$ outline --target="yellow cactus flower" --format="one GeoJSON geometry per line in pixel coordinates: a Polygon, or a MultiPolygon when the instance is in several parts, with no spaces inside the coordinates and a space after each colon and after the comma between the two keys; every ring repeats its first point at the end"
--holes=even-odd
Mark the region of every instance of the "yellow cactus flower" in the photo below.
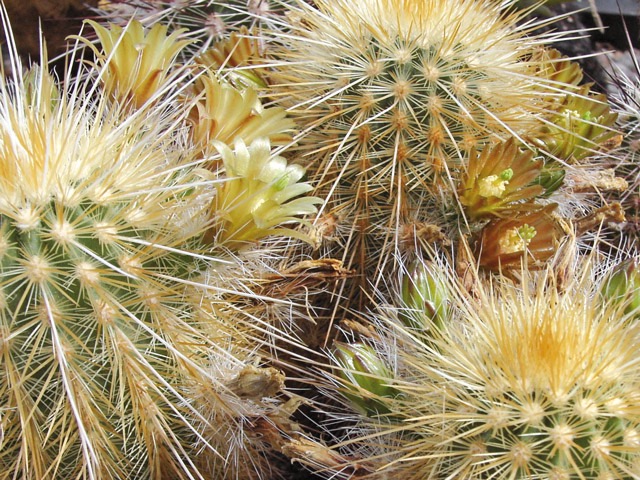
{"type": "Polygon", "coordinates": [[[261,61],[261,52],[258,39],[251,35],[247,27],[243,26],[236,32],[232,32],[227,39],[218,42],[195,58],[196,62],[206,68],[216,70],[225,68],[225,74],[231,81],[235,85],[247,87],[262,88],[267,86],[264,78],[267,73],[256,64],[261,61]]]}
{"type": "Polygon", "coordinates": [[[84,37],[78,37],[93,50],[98,60],[99,67],[103,69],[101,77],[106,93],[119,102],[129,104],[138,109],[162,90],[167,80],[176,57],[183,48],[192,42],[179,38],[183,30],[175,31],[167,35],[167,27],[157,23],[147,31],[138,20],[133,20],[123,28],[117,25],[111,24],[106,28],[94,21],[86,20],[95,31],[102,47],[102,52],[84,37]]]}
{"type": "MultiPolygon", "coordinates": [[[[293,128],[293,121],[287,118],[285,110],[279,107],[263,108],[256,92],[251,86],[241,90],[219,79],[215,73],[209,71],[198,78],[195,87],[196,99],[190,111],[188,119],[191,126],[191,136],[193,141],[206,155],[210,155],[214,149],[213,141],[219,141],[231,145],[238,137],[248,144],[261,137],[268,138],[271,144],[282,145],[291,141],[290,132],[293,128]]],[[[188,97],[185,101],[191,101],[188,97]]]]}
{"type": "Polygon", "coordinates": [[[475,251],[480,265],[490,270],[501,271],[521,268],[523,259],[526,259],[528,268],[532,269],[539,268],[556,252],[561,234],[559,227],[551,214],[557,205],[550,204],[536,211],[507,218],[496,219],[488,223],[480,233],[480,238],[475,244],[475,251]]]}
{"type": "Polygon", "coordinates": [[[605,94],[591,92],[591,85],[584,85],[576,91],[567,93],[564,99],[556,106],[539,135],[531,141],[554,158],[571,163],[575,163],[597,152],[603,144],[617,134],[615,127],[617,113],[612,112],[605,94]]]}
{"type": "Polygon", "coordinates": [[[226,179],[220,180],[216,187],[216,192],[210,208],[213,224],[211,233],[215,242],[231,249],[236,249],[256,241],[268,235],[281,234],[306,240],[306,235],[281,225],[304,222],[298,216],[316,213],[315,205],[321,202],[319,198],[300,196],[314,189],[310,184],[300,181],[304,175],[304,170],[301,166],[287,163],[286,158],[272,155],[269,140],[264,138],[255,139],[248,147],[242,139],[238,138],[234,143],[234,151],[221,141],[215,144],[222,158],[226,179]]]}
{"type": "Polygon", "coordinates": [[[542,161],[532,161],[532,152],[521,150],[513,139],[490,147],[486,147],[480,154],[473,149],[470,155],[468,165],[461,178],[459,192],[459,199],[469,217],[473,220],[510,215],[515,213],[540,209],[542,207],[532,201],[544,191],[543,186],[531,184],[540,173],[542,161]]]}

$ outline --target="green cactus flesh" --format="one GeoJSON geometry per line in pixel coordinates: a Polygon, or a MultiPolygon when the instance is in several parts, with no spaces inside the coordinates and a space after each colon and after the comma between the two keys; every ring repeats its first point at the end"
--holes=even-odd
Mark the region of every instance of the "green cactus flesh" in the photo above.
{"type": "MultiPolygon", "coordinates": [[[[3,472],[21,472],[24,478],[129,478],[158,474],[163,457],[174,457],[164,469],[189,461],[181,458],[180,447],[194,442],[196,435],[184,420],[191,413],[180,393],[180,378],[190,372],[184,345],[204,343],[198,334],[186,327],[183,292],[174,279],[187,275],[186,267],[194,267],[194,260],[157,245],[167,245],[160,225],[152,230],[135,228],[129,220],[140,210],[128,199],[105,206],[86,201],[69,207],[54,199],[31,212],[36,221],[28,225],[6,215],[0,215],[1,345],[2,365],[0,399],[4,411],[0,412],[4,440],[0,457],[3,472]]],[[[169,228],[170,217],[163,228],[169,228]]]]}

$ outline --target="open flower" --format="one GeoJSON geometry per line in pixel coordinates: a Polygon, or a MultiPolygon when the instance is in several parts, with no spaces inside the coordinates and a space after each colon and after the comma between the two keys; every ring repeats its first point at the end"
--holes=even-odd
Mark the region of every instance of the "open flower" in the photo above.
{"type": "Polygon", "coordinates": [[[605,95],[592,92],[589,84],[583,86],[574,92],[569,92],[551,115],[542,131],[537,138],[533,139],[533,143],[538,144],[543,151],[558,159],[570,162],[576,162],[596,152],[604,142],[610,139],[617,133],[614,127],[617,117],[616,113],[611,112],[607,99],[605,95]]]}
{"type": "Polygon", "coordinates": [[[542,161],[532,161],[532,151],[522,151],[516,144],[514,139],[493,146],[484,148],[482,152],[471,151],[467,170],[464,172],[459,190],[459,197],[461,203],[472,220],[495,217],[502,217],[519,212],[536,210],[542,207],[533,202],[534,198],[544,192],[543,186],[532,184],[540,172],[542,161]]]}
{"type": "Polygon", "coordinates": [[[561,234],[557,223],[551,214],[557,205],[551,204],[535,212],[519,215],[512,218],[497,219],[488,223],[483,229],[480,235],[480,240],[475,243],[475,250],[480,265],[485,268],[497,271],[521,267],[522,261],[526,259],[528,268],[538,268],[556,252],[559,239],[561,234]]]}
{"type": "Polygon", "coordinates": [[[210,207],[215,241],[233,249],[258,240],[268,235],[281,234],[293,237],[307,239],[302,233],[281,225],[304,222],[297,216],[316,213],[315,205],[321,202],[317,197],[300,196],[312,190],[312,185],[300,181],[305,173],[301,166],[287,163],[286,158],[271,155],[269,139],[258,138],[248,147],[242,139],[236,139],[233,150],[221,142],[214,143],[222,156],[226,177],[217,184],[215,195],[210,207]]]}
{"type": "Polygon", "coordinates": [[[94,28],[102,47],[101,52],[86,39],[80,37],[96,54],[100,67],[104,67],[102,78],[105,91],[119,102],[130,103],[137,109],[155,96],[162,88],[167,79],[175,58],[182,49],[191,42],[187,40],[179,40],[182,30],[175,31],[167,36],[167,27],[156,23],[148,32],[138,20],[132,20],[125,28],[111,24],[108,29],[91,20],[86,21],[94,28]]]}

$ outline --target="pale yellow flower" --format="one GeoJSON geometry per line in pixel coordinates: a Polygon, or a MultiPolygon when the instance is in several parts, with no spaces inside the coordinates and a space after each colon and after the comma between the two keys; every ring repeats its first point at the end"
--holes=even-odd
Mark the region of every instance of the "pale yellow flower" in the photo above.
{"type": "Polygon", "coordinates": [[[459,189],[459,199],[465,211],[472,220],[490,218],[505,217],[519,212],[534,211],[542,207],[534,202],[535,197],[543,193],[543,186],[532,184],[540,173],[542,166],[542,161],[532,159],[532,152],[521,149],[514,140],[510,140],[491,146],[487,146],[480,153],[474,149],[470,152],[468,163],[462,174],[459,189]]]}
{"type": "MultiPolygon", "coordinates": [[[[290,132],[293,128],[293,121],[287,118],[285,110],[279,107],[263,107],[254,88],[248,87],[241,90],[219,79],[215,73],[210,71],[197,78],[194,92],[197,96],[190,111],[189,120],[193,142],[206,154],[211,154],[214,150],[214,141],[221,141],[231,146],[238,137],[248,144],[261,137],[266,137],[273,145],[282,145],[291,141],[290,132]]],[[[189,97],[185,101],[190,102],[189,97]]]]}
{"type": "Polygon", "coordinates": [[[166,25],[156,24],[148,30],[137,20],[132,20],[125,28],[112,24],[107,29],[93,20],[85,21],[94,28],[101,45],[101,51],[85,38],[80,37],[94,52],[98,60],[99,67],[103,69],[101,76],[105,91],[119,102],[132,104],[137,109],[155,96],[162,90],[169,77],[176,57],[182,49],[192,42],[179,39],[183,29],[168,34],[166,25]]]}
{"type": "Polygon", "coordinates": [[[216,143],[224,164],[224,171],[227,178],[220,180],[216,187],[216,192],[210,208],[215,234],[215,242],[231,248],[238,248],[256,241],[268,235],[279,234],[306,239],[305,235],[283,225],[304,222],[298,216],[315,213],[319,198],[302,196],[312,190],[312,186],[308,183],[300,181],[304,175],[304,168],[295,164],[289,164],[284,157],[272,155],[268,139],[260,138],[247,146],[243,139],[236,139],[233,151],[225,143],[216,143]]]}

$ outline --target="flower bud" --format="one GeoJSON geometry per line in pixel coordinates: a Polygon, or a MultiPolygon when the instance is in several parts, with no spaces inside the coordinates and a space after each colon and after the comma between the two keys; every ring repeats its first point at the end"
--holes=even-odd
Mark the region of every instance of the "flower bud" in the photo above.
{"type": "Polygon", "coordinates": [[[398,391],[392,386],[393,380],[393,373],[386,363],[379,356],[371,346],[361,343],[348,344],[340,342],[335,342],[334,360],[336,364],[335,372],[341,379],[347,390],[343,393],[352,403],[355,408],[368,416],[390,413],[390,409],[384,398],[397,397],[398,391]]]}
{"type": "Polygon", "coordinates": [[[617,303],[622,302],[625,306],[624,312],[636,316],[640,315],[640,271],[639,273],[640,262],[640,258],[632,258],[624,261],[616,266],[604,281],[601,293],[605,301],[611,301],[617,303]]]}
{"type": "Polygon", "coordinates": [[[539,176],[536,179],[534,183],[543,187],[545,191],[540,196],[544,198],[547,198],[562,186],[567,172],[556,163],[558,162],[549,162],[549,164],[545,165],[542,169],[539,176]]]}
{"type": "Polygon", "coordinates": [[[428,331],[435,327],[436,331],[441,329],[447,312],[448,303],[448,293],[447,288],[440,277],[434,273],[432,264],[418,261],[410,266],[402,278],[401,290],[402,310],[400,316],[401,320],[409,327],[423,331],[428,331]]]}

